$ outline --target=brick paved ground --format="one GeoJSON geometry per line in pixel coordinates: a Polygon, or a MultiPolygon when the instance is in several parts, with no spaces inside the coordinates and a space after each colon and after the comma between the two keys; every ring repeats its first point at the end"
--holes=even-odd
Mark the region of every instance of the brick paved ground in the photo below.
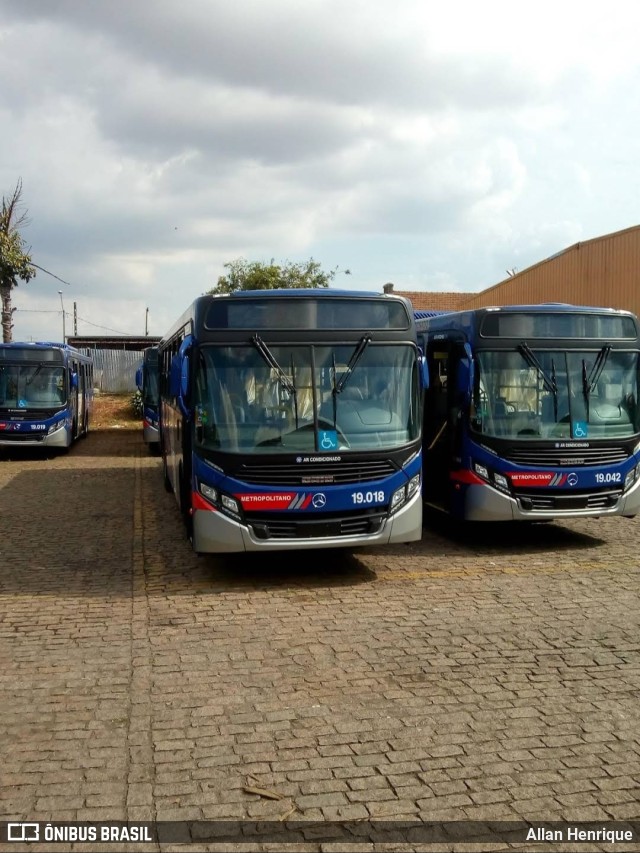
{"type": "MultiPolygon", "coordinates": [[[[422,543],[343,555],[332,551],[262,557],[196,558],[184,538],[173,497],[163,491],[159,460],[147,454],[137,433],[93,433],[67,455],[46,461],[37,455],[0,460],[0,734],[3,762],[0,779],[0,816],[6,820],[277,819],[290,811],[291,819],[572,820],[640,819],[640,693],[639,520],[594,520],[507,530],[490,527],[463,536],[427,528],[422,543]],[[276,791],[280,800],[245,792],[247,786],[276,791]]],[[[305,845],[299,849],[344,849],[343,842],[305,845]]]]}

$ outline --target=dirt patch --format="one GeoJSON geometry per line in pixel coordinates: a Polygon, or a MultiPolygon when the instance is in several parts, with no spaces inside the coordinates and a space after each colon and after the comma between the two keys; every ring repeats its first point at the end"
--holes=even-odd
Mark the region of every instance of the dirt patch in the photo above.
{"type": "Polygon", "coordinates": [[[115,395],[101,394],[95,396],[91,421],[91,429],[142,429],[142,418],[135,414],[131,400],[132,395],[115,395]]]}

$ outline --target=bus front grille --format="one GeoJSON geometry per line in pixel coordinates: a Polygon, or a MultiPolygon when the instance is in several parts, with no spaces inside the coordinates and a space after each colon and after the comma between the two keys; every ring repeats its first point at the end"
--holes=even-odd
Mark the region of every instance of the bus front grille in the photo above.
{"type": "Polygon", "coordinates": [[[273,518],[273,515],[247,514],[247,521],[257,538],[263,540],[276,539],[280,540],[289,539],[333,537],[346,537],[375,534],[379,532],[386,517],[386,512],[376,511],[377,512],[347,514],[329,517],[295,517],[290,516],[273,518]]]}
{"type": "Polygon", "coordinates": [[[295,486],[333,484],[353,484],[376,481],[390,476],[398,470],[390,460],[374,460],[372,461],[354,461],[339,463],[318,463],[302,462],[298,464],[278,464],[274,465],[260,464],[245,464],[233,473],[234,477],[248,483],[259,485],[295,486]]]}
{"type": "Polygon", "coordinates": [[[612,464],[622,462],[631,455],[623,446],[605,447],[592,446],[594,447],[551,448],[537,447],[519,447],[510,449],[504,454],[505,458],[517,464],[534,466],[575,467],[612,464]]]}
{"type": "Polygon", "coordinates": [[[17,442],[15,443],[24,442],[39,442],[43,441],[45,437],[45,433],[29,432],[31,433],[23,432],[0,431],[0,441],[17,442]]]}
{"type": "Polygon", "coordinates": [[[545,490],[535,491],[524,491],[516,490],[516,497],[522,509],[526,511],[563,511],[612,508],[616,506],[622,494],[621,490],[611,490],[600,492],[574,492],[545,490]]]}

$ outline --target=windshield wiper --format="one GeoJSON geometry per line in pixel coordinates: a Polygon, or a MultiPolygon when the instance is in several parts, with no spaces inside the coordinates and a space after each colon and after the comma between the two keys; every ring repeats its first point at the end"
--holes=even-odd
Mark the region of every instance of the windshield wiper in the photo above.
{"type": "Polygon", "coordinates": [[[591,373],[587,375],[586,361],[582,358],[582,373],[583,391],[586,405],[587,421],[589,418],[589,407],[590,395],[595,389],[603,371],[611,350],[611,345],[608,344],[603,346],[599,352],[592,368],[591,373]]]}
{"type": "Polygon", "coordinates": [[[332,352],[332,397],[333,429],[337,430],[337,394],[339,393],[336,381],[337,371],[335,355],[335,352],[332,352]]]}
{"type": "Polygon", "coordinates": [[[293,398],[296,427],[298,427],[298,414],[297,389],[294,383],[286,375],[273,354],[265,343],[257,333],[251,339],[251,343],[254,345],[265,362],[276,371],[279,380],[282,386],[290,395],[293,398]]]}
{"type": "Polygon", "coordinates": [[[526,342],[522,342],[517,348],[520,353],[528,364],[536,370],[542,378],[544,387],[553,395],[554,407],[554,417],[557,421],[557,384],[555,370],[555,364],[552,359],[552,374],[550,378],[526,342]]]}
{"type": "Polygon", "coordinates": [[[361,358],[372,339],[371,334],[365,334],[362,338],[353,353],[339,382],[335,386],[335,371],[334,374],[334,396],[342,392],[361,358]]]}
{"type": "Polygon", "coordinates": [[[554,412],[554,421],[557,422],[558,418],[558,411],[557,388],[557,381],[556,374],[555,361],[552,357],[552,371],[551,376],[553,385],[556,390],[553,394],[554,412]]]}

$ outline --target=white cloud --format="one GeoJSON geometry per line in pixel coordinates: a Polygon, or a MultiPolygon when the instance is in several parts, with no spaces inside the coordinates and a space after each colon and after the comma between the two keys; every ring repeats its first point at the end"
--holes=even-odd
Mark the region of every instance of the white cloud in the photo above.
{"type": "MultiPolygon", "coordinates": [[[[379,290],[388,279],[398,287],[476,290],[502,279],[505,268],[526,267],[576,241],[637,224],[639,118],[635,105],[640,66],[635,43],[640,7],[621,2],[615,15],[593,2],[520,6],[498,0],[438,5],[417,0],[305,0],[196,1],[120,4],[5,0],[0,28],[0,122],[0,192],[8,194],[21,176],[32,225],[24,232],[36,262],[72,283],[64,295],[82,305],[86,319],[115,330],[149,311],[159,334],[193,298],[214,284],[225,262],[240,256],[259,260],[316,258],[326,267],[351,268],[353,275],[339,284],[379,290]]],[[[16,335],[57,328],[57,281],[42,273],[17,294],[16,335]]]]}

